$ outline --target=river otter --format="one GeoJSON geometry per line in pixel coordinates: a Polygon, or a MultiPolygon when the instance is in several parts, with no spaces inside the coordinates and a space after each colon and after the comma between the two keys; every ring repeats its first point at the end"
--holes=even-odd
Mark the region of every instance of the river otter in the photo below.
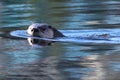
{"type": "Polygon", "coordinates": [[[38,23],[33,23],[35,24],[30,25],[27,31],[29,35],[37,37],[46,38],[53,38],[60,37],[64,37],[64,35],[56,29],[49,25],[45,23],[40,23],[42,24],[38,23]]]}

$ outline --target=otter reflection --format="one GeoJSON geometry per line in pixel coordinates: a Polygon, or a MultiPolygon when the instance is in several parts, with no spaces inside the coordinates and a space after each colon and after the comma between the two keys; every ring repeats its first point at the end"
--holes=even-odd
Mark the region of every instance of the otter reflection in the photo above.
{"type": "Polygon", "coordinates": [[[52,41],[44,40],[38,39],[28,38],[28,41],[31,46],[37,45],[38,46],[52,46],[50,45],[54,42],[52,41]]]}

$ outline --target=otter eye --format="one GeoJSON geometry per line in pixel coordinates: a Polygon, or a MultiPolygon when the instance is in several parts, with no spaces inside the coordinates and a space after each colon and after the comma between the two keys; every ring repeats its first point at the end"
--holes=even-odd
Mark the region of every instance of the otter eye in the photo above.
{"type": "Polygon", "coordinates": [[[41,29],[44,31],[45,31],[45,28],[41,29]]]}
{"type": "Polygon", "coordinates": [[[39,32],[39,30],[38,29],[34,29],[34,28],[30,31],[39,32]]]}
{"type": "Polygon", "coordinates": [[[39,30],[44,31],[46,30],[46,28],[42,28],[39,30]]]}

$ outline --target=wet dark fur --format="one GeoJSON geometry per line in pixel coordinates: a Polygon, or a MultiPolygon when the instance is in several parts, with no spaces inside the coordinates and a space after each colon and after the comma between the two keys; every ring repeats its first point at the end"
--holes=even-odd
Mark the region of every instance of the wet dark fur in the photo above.
{"type": "Polygon", "coordinates": [[[63,34],[56,29],[52,27],[54,33],[54,37],[65,37],[63,34]]]}

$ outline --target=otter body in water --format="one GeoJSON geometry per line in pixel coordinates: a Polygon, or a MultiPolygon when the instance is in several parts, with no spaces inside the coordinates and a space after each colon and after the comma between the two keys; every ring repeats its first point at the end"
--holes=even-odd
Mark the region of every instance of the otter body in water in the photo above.
{"type": "Polygon", "coordinates": [[[49,25],[45,23],[40,23],[42,24],[38,23],[33,23],[35,24],[30,25],[27,31],[29,35],[37,37],[46,38],[53,38],[60,37],[64,37],[64,35],[56,29],[49,25]]]}
{"type": "Polygon", "coordinates": [[[51,43],[59,41],[57,42],[75,42],[79,43],[78,42],[83,44],[86,43],[84,44],[89,43],[116,43],[114,44],[119,43],[120,45],[120,35],[118,35],[120,30],[120,29],[103,29],[87,30],[60,30],[63,32],[61,32],[58,30],[47,24],[43,23],[42,24],[38,23],[33,23],[35,24],[30,25],[28,29],[27,30],[28,34],[27,35],[26,30],[22,30],[12,31],[10,34],[13,36],[25,38],[32,38],[28,40],[30,44],[36,44],[45,45],[43,44],[47,45],[51,45],[51,43]],[[31,36],[31,37],[29,36],[30,34],[31,36]],[[46,41],[41,41],[44,40],[46,41]]]}
{"type": "MultiPolygon", "coordinates": [[[[30,25],[27,31],[29,35],[36,37],[45,38],[52,38],[61,37],[65,37],[61,32],[49,25],[45,23],[40,23],[42,24],[38,23],[33,23],[35,24],[30,25]]],[[[105,33],[101,34],[95,34],[84,36],[80,36],[80,38],[88,39],[91,40],[89,39],[94,40],[105,40],[106,38],[106,40],[110,38],[111,37],[113,37],[108,33],[105,33]]]]}

